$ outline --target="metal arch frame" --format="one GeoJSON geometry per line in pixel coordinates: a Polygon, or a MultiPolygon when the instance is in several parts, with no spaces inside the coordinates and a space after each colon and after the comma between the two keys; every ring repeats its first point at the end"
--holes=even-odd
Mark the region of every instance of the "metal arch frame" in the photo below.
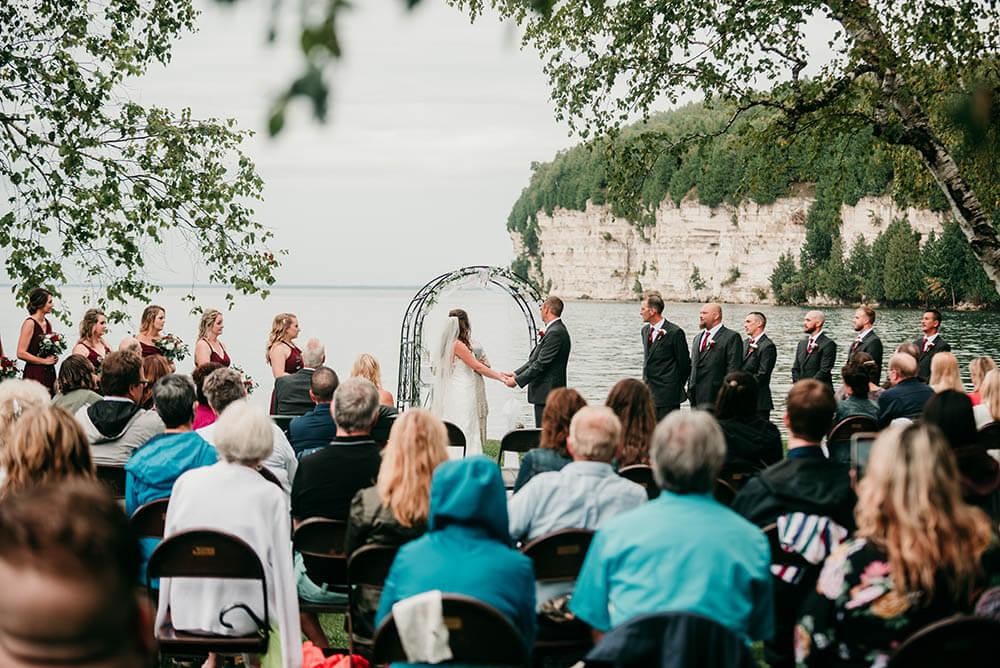
{"type": "Polygon", "coordinates": [[[401,411],[421,404],[421,383],[420,376],[424,319],[428,310],[433,306],[439,293],[448,286],[467,277],[485,274],[485,284],[495,286],[503,290],[515,301],[525,318],[529,348],[535,345],[538,330],[535,320],[535,310],[541,302],[541,297],[537,289],[529,282],[515,274],[507,268],[480,265],[465,267],[437,276],[422,287],[411,300],[405,313],[401,328],[397,398],[397,408],[401,411]]]}

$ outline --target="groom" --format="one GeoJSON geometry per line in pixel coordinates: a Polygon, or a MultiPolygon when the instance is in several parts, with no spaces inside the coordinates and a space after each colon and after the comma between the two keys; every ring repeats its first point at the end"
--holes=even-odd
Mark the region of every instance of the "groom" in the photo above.
{"type": "Polygon", "coordinates": [[[542,320],[545,326],[539,342],[532,351],[527,362],[506,378],[506,384],[511,388],[528,386],[528,401],[534,405],[534,411],[536,427],[540,427],[547,396],[552,389],[566,386],[566,369],[571,347],[570,335],[561,320],[563,301],[557,297],[550,296],[542,303],[540,311],[542,320]]]}

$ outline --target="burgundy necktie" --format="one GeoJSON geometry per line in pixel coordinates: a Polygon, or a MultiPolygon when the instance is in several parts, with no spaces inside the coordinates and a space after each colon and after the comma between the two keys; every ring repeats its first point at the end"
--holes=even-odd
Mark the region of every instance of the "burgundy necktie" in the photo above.
{"type": "Polygon", "coordinates": [[[703,333],[703,337],[699,348],[699,352],[703,352],[706,348],[709,335],[709,331],[707,330],[703,333]]]}

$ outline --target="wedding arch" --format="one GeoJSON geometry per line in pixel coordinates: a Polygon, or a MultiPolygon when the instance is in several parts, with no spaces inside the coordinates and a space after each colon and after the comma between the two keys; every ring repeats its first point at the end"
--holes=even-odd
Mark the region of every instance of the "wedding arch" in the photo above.
{"type": "Polygon", "coordinates": [[[535,287],[506,268],[489,266],[470,266],[437,276],[422,287],[411,300],[404,316],[401,329],[397,399],[398,410],[421,405],[421,395],[422,385],[420,376],[421,364],[424,352],[423,341],[423,329],[424,319],[443,290],[464,287],[497,288],[508,294],[515,302],[524,316],[529,347],[533,346],[537,338],[538,329],[535,321],[535,311],[542,298],[535,287]]]}

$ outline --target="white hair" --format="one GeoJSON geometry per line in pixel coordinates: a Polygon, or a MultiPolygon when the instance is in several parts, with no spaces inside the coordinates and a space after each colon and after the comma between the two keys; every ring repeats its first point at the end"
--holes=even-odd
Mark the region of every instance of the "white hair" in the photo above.
{"type": "Polygon", "coordinates": [[[48,391],[39,383],[33,380],[9,379],[0,383],[0,445],[4,439],[7,429],[17,421],[26,409],[46,406],[52,401],[48,391]]]}
{"type": "Polygon", "coordinates": [[[703,493],[710,492],[725,460],[726,452],[725,438],[715,418],[705,411],[693,410],[688,412],[674,411],[660,422],[653,433],[650,457],[655,478],[662,488],[678,493],[703,493]]]}
{"type": "Polygon", "coordinates": [[[322,365],[325,361],[325,347],[318,339],[314,338],[308,339],[302,352],[303,366],[311,368],[316,368],[322,365]]]}
{"type": "Polygon", "coordinates": [[[233,402],[226,407],[215,423],[214,443],[220,457],[227,462],[251,465],[258,463],[272,454],[274,436],[273,425],[267,414],[261,408],[251,405],[246,399],[233,402]]]}
{"type": "Polygon", "coordinates": [[[570,446],[574,455],[593,460],[610,462],[615,454],[621,433],[621,425],[620,421],[611,408],[604,406],[583,406],[572,418],[569,431],[570,446]]]}

